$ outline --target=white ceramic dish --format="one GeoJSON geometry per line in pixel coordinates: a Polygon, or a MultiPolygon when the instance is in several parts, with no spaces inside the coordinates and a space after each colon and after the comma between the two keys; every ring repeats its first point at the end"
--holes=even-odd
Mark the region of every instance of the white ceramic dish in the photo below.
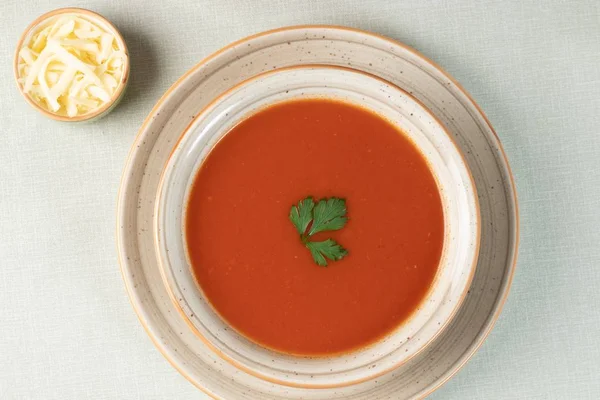
{"type": "Polygon", "coordinates": [[[168,161],[158,192],[155,215],[156,251],[171,298],[197,334],[221,356],[239,368],[258,377],[285,385],[301,387],[340,387],[372,379],[399,366],[423,349],[448,323],[464,299],[475,269],[479,245],[479,216],[477,200],[470,174],[462,156],[442,125],[415,99],[406,92],[383,80],[351,69],[328,66],[298,66],[265,73],[245,81],[218,98],[199,114],[179,142],[168,161]],[[188,195],[195,176],[205,157],[222,136],[246,117],[271,104],[302,98],[330,98],[367,108],[399,127],[419,149],[426,159],[438,183],[444,208],[445,230],[444,248],[438,272],[431,290],[411,318],[382,340],[361,350],[341,356],[311,358],[286,355],[257,346],[232,329],[215,313],[194,279],[187,257],[184,223],[188,195]]]}
{"type": "Polygon", "coordinates": [[[19,90],[29,105],[36,110],[48,118],[65,122],[76,122],[91,121],[102,117],[106,115],[115,108],[123,97],[129,80],[130,63],[128,50],[124,39],[116,27],[109,21],[98,13],[86,9],[69,7],[57,9],[46,13],[37,18],[25,29],[18,42],[15,52],[13,62],[13,73],[19,90]],[[55,113],[48,110],[42,106],[32,97],[23,91],[23,85],[19,83],[19,69],[18,67],[20,59],[19,52],[23,46],[31,40],[32,36],[39,32],[42,28],[51,24],[57,19],[66,15],[79,17],[95,24],[100,27],[105,31],[111,33],[115,38],[119,48],[127,57],[123,66],[123,71],[117,87],[109,101],[99,107],[88,113],[71,117],[55,113]]]}
{"type": "Polygon", "coordinates": [[[459,370],[480,346],[492,328],[506,299],[515,268],[518,240],[518,218],[515,188],[506,157],[492,128],[481,111],[460,85],[431,61],[401,43],[367,32],[331,26],[299,26],[262,33],[232,44],[198,64],[172,86],[152,110],[139,131],[125,168],[119,196],[117,236],[118,252],[125,284],[134,308],[149,336],[168,361],[191,382],[210,396],[220,399],[276,400],[291,399],[317,400],[332,399],[370,400],[422,398],[440,386],[459,370]],[[217,97],[241,82],[266,71],[307,63],[346,66],[379,76],[407,91],[423,103],[443,123],[464,155],[474,178],[480,206],[481,220],[481,241],[477,268],[463,305],[445,330],[426,348],[403,365],[377,378],[346,387],[317,390],[271,383],[240,370],[218,355],[190,329],[189,322],[179,314],[164,285],[155,251],[154,213],[156,196],[161,175],[173,148],[195,117],[217,97]]]}

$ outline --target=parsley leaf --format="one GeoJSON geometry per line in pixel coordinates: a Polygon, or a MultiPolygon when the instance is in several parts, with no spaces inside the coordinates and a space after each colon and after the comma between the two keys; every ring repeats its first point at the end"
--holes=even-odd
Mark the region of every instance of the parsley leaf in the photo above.
{"type": "Polygon", "coordinates": [[[339,230],[347,223],[346,212],[346,204],[344,199],[337,198],[333,197],[333,198],[320,200],[314,209],[313,215],[315,216],[309,234],[309,236],[322,231],[333,230],[339,230]]]}
{"type": "Polygon", "coordinates": [[[318,242],[314,242],[308,241],[305,245],[310,251],[312,255],[315,262],[320,266],[328,266],[326,258],[333,261],[336,261],[341,259],[348,254],[348,251],[338,244],[338,243],[331,239],[326,239],[328,240],[318,242]]]}
{"type": "Polygon", "coordinates": [[[292,207],[290,211],[289,218],[296,228],[300,235],[304,235],[309,224],[313,218],[312,214],[314,206],[314,201],[312,197],[308,197],[301,201],[296,205],[292,207]]]}
{"type": "Polygon", "coordinates": [[[346,212],[347,212],[345,199],[333,197],[328,199],[320,199],[316,205],[314,199],[309,196],[291,207],[289,218],[299,234],[301,241],[309,250],[316,264],[323,266],[327,266],[327,259],[334,261],[340,260],[348,254],[348,251],[332,239],[318,242],[313,242],[309,240],[311,236],[319,232],[327,231],[338,230],[345,226],[347,219],[346,212]]]}

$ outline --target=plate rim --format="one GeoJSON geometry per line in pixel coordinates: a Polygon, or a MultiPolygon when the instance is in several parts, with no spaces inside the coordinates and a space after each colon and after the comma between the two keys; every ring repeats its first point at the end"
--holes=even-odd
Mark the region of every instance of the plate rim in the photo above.
{"type": "MultiPolygon", "coordinates": [[[[500,167],[506,174],[509,189],[507,193],[512,200],[513,214],[508,218],[513,225],[508,227],[513,239],[509,245],[509,255],[505,270],[509,273],[504,276],[499,292],[499,299],[495,303],[481,330],[467,349],[454,364],[449,367],[445,376],[441,377],[428,388],[416,394],[416,398],[425,398],[453,378],[481,347],[493,329],[502,311],[508,297],[514,279],[518,257],[520,238],[520,214],[515,179],[507,156],[501,141],[487,116],[468,91],[454,78],[439,65],[413,48],[395,39],[376,33],[346,26],[321,24],[302,24],[281,27],[253,34],[232,42],[203,58],[175,81],[158,100],[145,118],[137,132],[127,156],[123,170],[117,195],[116,224],[116,241],[118,262],[129,300],[142,326],[155,346],[167,361],[184,377],[197,388],[212,398],[219,399],[217,396],[191,378],[170,356],[142,317],[146,314],[138,304],[140,300],[125,273],[128,268],[123,249],[126,210],[123,206],[135,155],[139,151],[136,145],[148,133],[146,129],[158,111],[176,89],[191,75],[218,56],[236,46],[255,39],[282,32],[305,29],[328,29],[353,33],[375,38],[399,47],[425,62],[438,71],[460,91],[480,115],[495,139],[497,150],[503,161],[500,167]]],[[[186,128],[193,124],[193,119],[186,128]]]]}

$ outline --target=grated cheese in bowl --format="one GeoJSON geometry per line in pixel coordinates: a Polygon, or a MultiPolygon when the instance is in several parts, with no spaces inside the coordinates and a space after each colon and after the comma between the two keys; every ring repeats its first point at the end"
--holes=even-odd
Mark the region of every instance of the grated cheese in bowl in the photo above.
{"type": "Polygon", "coordinates": [[[128,55],[124,42],[114,27],[100,16],[87,10],[70,11],[75,9],[66,9],[53,12],[41,17],[25,35],[16,56],[16,71],[17,81],[22,92],[44,110],[63,119],[81,120],[88,116],[93,117],[100,111],[108,110],[122,93],[128,74],[128,55]]]}

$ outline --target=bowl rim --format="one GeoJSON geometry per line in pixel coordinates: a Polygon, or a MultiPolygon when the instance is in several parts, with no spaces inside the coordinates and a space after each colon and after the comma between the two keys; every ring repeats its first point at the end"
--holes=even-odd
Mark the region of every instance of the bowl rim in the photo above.
{"type": "MultiPolygon", "coordinates": [[[[241,370],[263,380],[283,386],[314,389],[339,388],[357,384],[377,378],[390,372],[413,359],[428,347],[447,327],[459,311],[470,289],[477,267],[481,241],[481,215],[477,189],[471,170],[460,148],[441,120],[423,103],[406,90],[391,82],[379,76],[353,68],[344,66],[323,64],[298,64],[260,73],[245,79],[216,96],[196,113],[175,142],[160,174],[155,197],[154,214],[154,230],[153,239],[159,272],[168,295],[175,308],[196,337],[200,340],[219,357],[241,370]],[[438,327],[431,337],[424,341],[415,352],[408,357],[400,360],[387,368],[359,379],[347,380],[342,383],[334,384],[297,383],[278,379],[254,370],[234,359],[219,349],[207,338],[201,333],[179,303],[168,280],[163,259],[159,253],[160,236],[158,227],[159,215],[163,214],[160,210],[160,200],[165,184],[166,175],[169,165],[182,141],[192,129],[202,115],[224,98],[241,87],[253,81],[282,72],[306,69],[308,68],[322,68],[332,70],[341,70],[367,76],[398,90],[423,109],[438,125],[458,155],[465,168],[472,190],[472,195],[474,206],[474,223],[476,227],[475,231],[473,256],[464,288],[448,316],[438,327]]],[[[438,277],[436,277],[426,295],[420,304],[426,300],[432,289],[438,282],[438,277]]],[[[365,349],[381,341],[381,338],[356,350],[365,349]]],[[[192,271],[193,280],[198,290],[202,291],[192,271]]],[[[225,323],[229,324],[219,312],[215,310],[219,318],[223,319],[225,323]]],[[[409,320],[419,311],[415,309],[408,318],[409,320]]],[[[241,336],[248,339],[244,334],[233,328],[241,336]]],[[[337,357],[341,354],[334,354],[330,357],[337,357]]],[[[393,334],[397,327],[388,334],[393,334]]],[[[431,166],[427,161],[428,167],[431,171],[431,166]]],[[[265,347],[258,342],[258,346],[265,347]]],[[[352,353],[348,352],[343,355],[352,353]]]]}
{"type": "Polygon", "coordinates": [[[74,7],[67,7],[53,10],[39,16],[28,25],[23,32],[18,40],[13,59],[13,73],[18,90],[30,106],[45,116],[51,119],[64,122],[79,122],[93,119],[103,114],[111,109],[116,103],[124,92],[130,73],[130,62],[128,49],[125,41],[122,35],[113,23],[103,16],[93,11],[87,9],[74,7]],[[79,14],[87,17],[93,20],[98,20],[110,28],[123,52],[126,54],[127,58],[123,66],[123,74],[115,91],[108,102],[92,112],[72,117],[59,115],[45,109],[41,106],[29,95],[23,91],[23,86],[19,82],[19,53],[24,43],[26,37],[39,25],[46,20],[62,14],[79,14]]]}

